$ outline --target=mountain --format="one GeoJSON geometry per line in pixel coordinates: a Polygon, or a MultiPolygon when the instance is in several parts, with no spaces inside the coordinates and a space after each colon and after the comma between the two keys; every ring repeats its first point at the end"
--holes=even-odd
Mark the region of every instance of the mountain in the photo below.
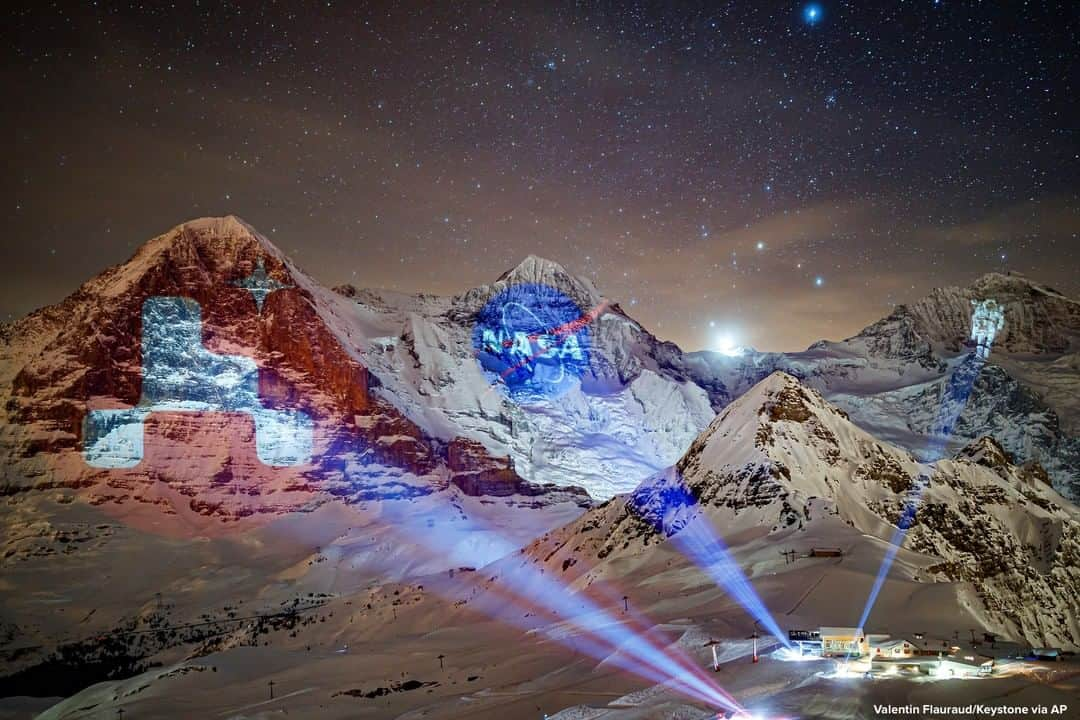
{"type": "Polygon", "coordinates": [[[630,490],[641,477],[671,464],[714,414],[773,371],[781,370],[799,378],[849,413],[859,426],[928,460],[941,443],[940,407],[955,400],[954,380],[974,351],[970,340],[972,300],[994,299],[1004,308],[1005,323],[987,363],[982,366],[944,445],[950,453],[983,436],[993,436],[1018,463],[1038,462],[1065,497],[1080,497],[1080,303],[1019,275],[988,274],[968,288],[942,288],[841,342],[822,341],[799,353],[766,353],[748,350],[738,355],[684,351],[658,339],[604,297],[588,279],[577,278],[556,263],[532,255],[493,283],[450,298],[338,289],[353,300],[362,325],[376,333],[365,346],[373,372],[384,380],[379,390],[425,431],[440,438],[460,432],[497,454],[508,455],[528,480],[584,487],[597,500],[630,490]],[[538,283],[559,289],[584,310],[604,307],[595,323],[590,368],[579,389],[553,401],[523,406],[487,389],[493,381],[478,368],[468,335],[477,312],[495,293],[519,283],[538,283]]]}
{"type": "Polygon", "coordinates": [[[413,296],[343,287],[337,292],[352,301],[350,322],[365,329],[357,343],[372,374],[380,380],[375,392],[395,406],[427,434],[444,440],[461,434],[481,444],[494,454],[510,456],[514,469],[530,482],[580,486],[599,500],[630,489],[643,477],[672,463],[714,415],[707,392],[677,368],[681,352],[675,345],[658,340],[604,296],[586,279],[576,278],[555,262],[531,256],[492,283],[452,297],[413,296]],[[584,315],[593,310],[597,316],[590,326],[589,368],[579,385],[556,397],[540,397],[521,404],[495,388],[498,380],[479,366],[471,336],[475,317],[487,301],[507,288],[524,284],[538,284],[553,288],[571,299],[584,315]]]}
{"type": "Polygon", "coordinates": [[[208,641],[204,631],[164,632],[167,623],[233,632],[240,602],[277,623],[283,610],[309,604],[312,596],[380,578],[388,581],[490,562],[577,515],[592,502],[582,489],[530,483],[515,472],[511,459],[456,433],[433,438],[376,391],[380,380],[368,368],[351,300],[316,284],[261,235],[235,217],[195,219],[147,242],[127,261],[90,280],[64,300],[0,329],[0,498],[4,538],[0,548],[2,628],[0,694],[69,694],[88,684],[134,672],[151,656],[175,659],[208,641]],[[433,554],[426,535],[454,529],[433,554]],[[396,530],[401,516],[420,523],[412,533],[396,530]]]}
{"type": "MultiPolygon", "coordinates": [[[[88,401],[133,405],[139,397],[138,330],[142,300],[179,291],[204,305],[207,346],[227,349],[263,342],[259,384],[264,397],[296,400],[342,422],[323,422],[315,430],[321,441],[320,489],[338,497],[363,498],[423,492],[450,484],[449,455],[475,457],[477,448],[492,461],[485,492],[508,493],[534,485],[578,487],[600,500],[631,490],[642,478],[672,464],[719,410],[772,371],[783,370],[822,392],[865,429],[926,459],[937,444],[939,407],[950,394],[949,381],[968,355],[971,300],[994,298],[1005,308],[1006,323],[950,436],[950,452],[986,434],[993,437],[1019,462],[1039,462],[1063,495],[1080,498],[1080,440],[1078,436],[1080,304],[1020,276],[990,274],[966,289],[943,288],[841,342],[821,342],[801,353],[688,353],[653,336],[590,283],[551,261],[531,255],[493,283],[450,297],[319,286],[246,224],[233,217],[192,221],[144,245],[131,261],[86,284],[67,301],[0,329],[0,389],[11,387],[5,406],[12,424],[6,435],[15,455],[28,460],[41,451],[74,449],[88,401]],[[589,367],[579,387],[559,396],[521,404],[494,387],[499,382],[478,365],[471,335],[477,313],[494,294],[525,283],[557,288],[585,313],[593,312],[589,367]],[[266,295],[266,311],[251,304],[251,293],[233,284],[257,270],[260,256],[272,281],[296,287],[266,295]],[[305,337],[292,338],[292,328],[307,328],[305,337]],[[363,442],[363,460],[353,449],[363,442]]],[[[231,509],[233,465],[243,465],[241,475],[262,472],[254,461],[217,458],[205,469],[228,494],[201,497],[199,513],[215,512],[226,518],[311,506],[309,498],[291,491],[231,509]]],[[[272,473],[282,489],[311,485],[312,473],[278,468],[272,473]]],[[[74,461],[63,473],[70,484],[91,482],[82,464],[74,461]]],[[[460,483],[476,490],[475,474],[467,471],[460,483]]],[[[172,432],[197,432],[174,418],[172,432]]]]}
{"type": "MultiPolygon", "coordinates": [[[[810,622],[852,624],[857,617],[885,547],[911,501],[918,508],[892,576],[897,583],[944,586],[952,599],[945,603],[940,592],[934,596],[944,617],[949,603],[962,607],[989,630],[1037,645],[1080,646],[1080,511],[1051,488],[1037,468],[1017,467],[994,440],[985,437],[953,457],[931,464],[921,463],[904,450],[881,442],[855,425],[844,412],[787,374],[776,371],[724,409],[672,468],[648,478],[631,494],[613,499],[526,548],[531,557],[543,558],[552,573],[582,566],[587,577],[580,584],[605,574],[604,566],[625,565],[630,557],[648,558],[648,548],[675,536],[701,515],[728,540],[752,541],[774,549],[798,543],[851,548],[857,570],[828,591],[830,605],[818,613],[848,604],[848,617],[811,617],[810,622]]],[[[870,615],[872,623],[923,622],[915,605],[870,615]]],[[[898,589],[886,593],[902,597],[917,591],[898,589]]],[[[741,566],[752,569],[764,560],[760,559],[741,566]]]]}
{"type": "MultiPolygon", "coordinates": [[[[642,688],[610,658],[574,657],[556,640],[574,631],[568,619],[588,596],[616,621],[634,608],[657,620],[651,631],[707,664],[706,638],[722,637],[727,658],[744,658],[751,622],[727,591],[681,556],[670,535],[697,517],[708,518],[777,620],[789,628],[854,622],[909,493],[925,486],[922,508],[870,619],[876,627],[946,633],[977,626],[1034,642],[1076,647],[1077,511],[1047,483],[1068,490],[1075,475],[1075,302],[1020,277],[991,275],[971,288],[942,290],[841,343],[820,342],[803,353],[690,354],[655,337],[588,281],[547,260],[531,256],[490,284],[449,297],[319,285],[251,227],[229,216],[187,222],[142,246],[130,260],[90,280],[64,301],[0,328],[1,569],[0,695],[68,696],[44,717],[127,708],[175,717],[262,713],[269,679],[283,684],[278,702],[303,717],[415,712],[455,718],[464,699],[488,718],[561,710],[591,684],[597,699],[642,688]],[[589,320],[589,355],[579,386],[548,397],[515,398],[479,360],[472,329],[492,297],[528,284],[555,288],[589,320]],[[964,303],[991,294],[1006,307],[1006,325],[988,362],[973,373],[964,303]],[[964,379],[976,379],[945,459],[929,464],[942,402],[956,407],[964,379]],[[783,559],[778,548],[843,547],[843,560],[783,559]],[[545,577],[562,582],[555,623],[544,624],[545,577]]],[[[748,697],[772,696],[776,680],[743,662],[723,685],[748,697]]],[[[792,684],[784,710],[794,712],[820,690],[809,676],[792,684]]],[[[648,689],[660,708],[675,702],[661,688],[648,689]]],[[[654,701],[636,693],[614,703],[654,701]]]]}
{"type": "MultiPolygon", "coordinates": [[[[1080,439],[1078,435],[1080,304],[1021,276],[990,274],[966,289],[943,288],[841,342],[819,342],[803,353],[689,353],[652,335],[593,285],[553,262],[531,255],[493,283],[450,297],[320,286],[241,220],[231,217],[191,221],[144,245],[130,261],[87,283],[64,302],[0,329],[0,389],[10,421],[0,439],[24,467],[6,485],[12,492],[61,464],[60,483],[101,486],[102,474],[86,468],[76,454],[87,404],[132,406],[140,399],[140,310],[146,297],[177,294],[194,299],[202,308],[207,348],[245,353],[257,347],[260,395],[316,416],[317,468],[261,468],[253,457],[208,457],[200,475],[216,478],[208,489],[173,484],[182,496],[135,495],[149,502],[199,506],[194,512],[230,520],[300,508],[338,496],[356,500],[428,492],[454,484],[487,493],[538,496],[533,486],[580,487],[599,500],[631,490],[641,479],[674,463],[717,412],[771,372],[781,369],[820,391],[871,433],[929,460],[940,442],[940,406],[950,400],[950,383],[967,358],[971,300],[993,298],[1004,307],[1006,323],[947,440],[951,453],[982,436],[993,436],[1018,463],[1037,462],[1066,497],[1080,497],[1080,439]],[[477,313],[497,293],[527,283],[555,288],[593,318],[588,368],[580,385],[558,396],[520,403],[497,388],[499,379],[479,366],[471,335],[477,313]],[[261,269],[285,289],[267,294],[261,304],[237,282],[261,269]],[[459,467],[467,456],[485,467],[484,472],[459,467]],[[319,498],[303,494],[318,480],[319,498]]],[[[159,414],[146,419],[151,434],[216,433],[201,420],[196,428],[182,416],[159,414]]],[[[243,418],[226,418],[246,440],[253,431],[243,418]]],[[[138,488],[143,480],[128,477],[122,484],[138,488]]],[[[124,472],[110,469],[113,486],[124,472]]]]}

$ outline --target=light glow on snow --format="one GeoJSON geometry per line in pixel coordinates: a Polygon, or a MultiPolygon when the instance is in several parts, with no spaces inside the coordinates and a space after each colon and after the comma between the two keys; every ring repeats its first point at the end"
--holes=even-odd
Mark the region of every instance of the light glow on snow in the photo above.
{"type": "Polygon", "coordinates": [[[724,333],[717,336],[715,340],[715,350],[723,355],[731,357],[738,357],[744,355],[744,348],[739,345],[735,337],[730,333],[724,333]]]}
{"type": "Polygon", "coordinates": [[[763,714],[760,712],[746,712],[742,713],[738,713],[732,716],[732,720],[790,720],[789,718],[778,716],[772,716],[763,714]]]}
{"type": "Polygon", "coordinates": [[[971,300],[971,304],[973,308],[971,323],[970,339],[976,343],[976,354],[984,360],[988,357],[996,335],[1005,325],[1004,309],[993,298],[980,301],[971,300]]]}
{"type": "Polygon", "coordinates": [[[821,661],[823,656],[811,653],[804,653],[793,647],[781,647],[774,651],[769,657],[784,662],[800,662],[821,661]]]}
{"type": "Polygon", "coordinates": [[[479,364],[511,398],[521,402],[530,402],[563,394],[578,386],[582,376],[589,368],[589,326],[603,307],[584,314],[574,301],[556,288],[539,284],[519,284],[508,287],[490,299],[478,313],[472,335],[473,345],[479,364]]]}
{"type": "MultiPolygon", "coordinates": [[[[512,555],[493,565],[483,583],[485,591],[477,593],[475,584],[441,586],[433,584],[431,588],[494,619],[541,635],[553,641],[715,707],[743,713],[742,706],[718,686],[700,666],[679,648],[650,627],[637,612],[625,612],[620,602],[613,603],[617,609],[606,609],[582,591],[572,591],[528,556],[512,555]],[[545,623],[537,628],[537,618],[545,623]]],[[[459,546],[461,533],[475,533],[475,527],[458,523],[450,505],[440,518],[419,518],[405,504],[384,506],[386,525],[419,543],[434,556],[443,556],[446,547],[459,546]]],[[[498,536],[498,530],[491,527],[490,534],[498,536]]]]}

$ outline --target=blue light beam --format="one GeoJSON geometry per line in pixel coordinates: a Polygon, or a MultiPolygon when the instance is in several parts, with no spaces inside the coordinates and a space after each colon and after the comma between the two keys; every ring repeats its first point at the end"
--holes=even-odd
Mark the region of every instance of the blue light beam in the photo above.
{"type": "Polygon", "coordinates": [[[500,586],[472,600],[475,608],[479,604],[482,612],[499,621],[517,626],[529,632],[538,632],[549,640],[645,679],[670,688],[710,706],[736,710],[740,705],[729,695],[709,681],[700,668],[682,654],[668,655],[660,646],[649,643],[648,638],[654,634],[648,630],[639,633],[587,601],[572,609],[575,614],[564,617],[558,610],[523,604],[519,595],[500,586]],[[529,615],[545,615],[548,622],[569,626],[576,634],[569,634],[562,626],[536,628],[525,619],[529,615]],[[512,609],[527,611],[521,615],[511,614],[512,609]]]}
{"type": "MultiPolygon", "coordinates": [[[[983,341],[980,341],[978,350],[963,361],[950,378],[945,387],[944,395],[931,428],[932,435],[926,456],[929,463],[939,460],[944,454],[956,424],[966,405],[978,376],[988,356],[989,344],[983,351],[983,341]]],[[[908,492],[904,502],[904,507],[864,607],[857,627],[865,627],[886,578],[910,528],[914,525],[918,508],[924,493],[930,482],[930,477],[920,477],[908,492]]]]}
{"type": "MultiPolygon", "coordinates": [[[[539,632],[549,639],[650,681],[662,684],[710,706],[741,712],[740,704],[707,677],[702,669],[683,653],[672,648],[667,651],[651,641],[649,632],[638,632],[596,604],[581,592],[575,593],[525,556],[513,556],[491,566],[488,593],[465,596],[466,588],[459,587],[457,594],[446,590],[451,599],[462,600],[495,620],[517,626],[529,632],[539,632]],[[536,628],[528,619],[529,614],[546,616],[547,620],[573,628],[579,635],[562,634],[559,627],[536,628]]],[[[404,507],[398,513],[396,504],[386,513],[387,527],[411,542],[419,542],[433,558],[444,557],[446,548],[455,546],[462,540],[458,536],[475,534],[474,525],[458,522],[449,505],[441,521],[429,523],[430,516],[419,515],[404,507]]],[[[485,529],[498,537],[496,528],[485,529]]]]}
{"type": "Polygon", "coordinates": [[[720,537],[714,532],[708,520],[698,506],[696,497],[683,480],[677,469],[669,468],[662,477],[641,486],[632,495],[627,505],[642,519],[672,542],[678,550],[722,588],[771,634],[786,647],[790,647],[790,642],[764,604],[720,537]]]}

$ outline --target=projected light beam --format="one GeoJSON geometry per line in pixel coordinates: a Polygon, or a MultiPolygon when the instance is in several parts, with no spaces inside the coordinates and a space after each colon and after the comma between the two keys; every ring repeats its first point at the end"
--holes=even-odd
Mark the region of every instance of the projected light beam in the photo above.
{"type": "MultiPolygon", "coordinates": [[[[489,589],[490,594],[473,599],[474,606],[479,599],[484,613],[499,621],[516,625],[530,632],[537,632],[548,639],[643,678],[668,687],[711,706],[737,710],[740,706],[734,699],[711,682],[701,669],[683,653],[673,649],[666,650],[648,640],[653,635],[649,630],[633,629],[588,600],[576,604],[568,596],[567,590],[556,582],[554,587],[539,590],[546,596],[557,592],[556,597],[566,598],[565,602],[552,603],[556,607],[546,607],[536,602],[531,592],[527,601],[520,592],[507,590],[503,584],[489,589]],[[543,615],[548,622],[557,623],[554,627],[534,628],[521,616],[510,615],[511,606],[536,615],[543,615]]],[[[505,574],[499,576],[500,581],[510,581],[505,574]]],[[[535,582],[529,586],[534,593],[538,589],[535,582]]],[[[519,573],[514,572],[514,580],[520,579],[519,573]]],[[[529,575],[536,580],[535,569],[529,575]]]]}
{"type": "MultiPolygon", "coordinates": [[[[993,324],[993,331],[986,330],[986,324],[977,333],[977,317],[983,304],[978,304],[973,319],[972,339],[977,343],[977,350],[967,357],[956,370],[946,385],[944,394],[931,429],[931,441],[926,454],[927,462],[934,462],[943,456],[956,424],[966,405],[978,376],[989,354],[989,346],[1004,320],[1000,319],[987,321],[993,324]]],[[[930,476],[919,477],[907,495],[902,512],[862,612],[858,627],[864,627],[877,600],[885,580],[910,528],[913,524],[923,495],[930,482],[930,476]]]]}
{"type": "Polygon", "coordinates": [[[139,403],[131,408],[89,410],[83,423],[84,458],[90,466],[104,468],[131,468],[142,462],[144,453],[144,423],[152,412],[244,413],[254,421],[256,448],[259,460],[269,466],[299,465],[311,461],[314,420],[304,411],[266,408],[259,394],[259,370],[254,360],[244,356],[213,353],[203,345],[202,309],[198,302],[186,297],[156,296],[145,299],[142,308],[142,388],[139,403]]]}
{"type": "MultiPolygon", "coordinates": [[[[709,679],[705,672],[678,648],[665,649],[652,641],[652,633],[637,631],[593,602],[581,592],[575,593],[545,572],[545,568],[534,566],[531,558],[506,558],[493,568],[494,575],[486,592],[471,597],[445,590],[453,600],[462,600],[496,620],[541,634],[551,640],[648,680],[661,684],[712,707],[741,711],[741,705],[709,679]],[[538,629],[526,618],[529,613],[558,625],[538,629]],[[562,634],[567,627],[575,633],[562,634]]],[[[458,545],[464,535],[475,534],[476,527],[458,522],[450,507],[439,522],[427,522],[435,518],[418,515],[403,506],[400,512],[387,512],[388,527],[411,542],[422,542],[424,551],[434,558],[444,557],[446,548],[458,545]]],[[[497,537],[499,533],[492,528],[483,528],[497,537]]]]}
{"type": "Polygon", "coordinates": [[[696,497],[686,485],[677,469],[671,468],[653,481],[642,485],[632,494],[629,504],[637,515],[672,542],[679,551],[720,586],[771,634],[787,647],[791,644],[764,604],[720,537],[715,533],[698,506],[696,497]]]}

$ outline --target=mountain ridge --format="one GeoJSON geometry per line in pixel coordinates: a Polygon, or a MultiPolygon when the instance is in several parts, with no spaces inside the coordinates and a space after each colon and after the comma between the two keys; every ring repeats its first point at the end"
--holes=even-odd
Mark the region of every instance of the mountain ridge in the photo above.
{"type": "MultiPolygon", "coordinates": [[[[1007,322],[1001,340],[1021,349],[1042,348],[1041,355],[1012,354],[997,348],[978,379],[971,401],[959,421],[953,451],[983,434],[993,434],[1019,462],[1040,462],[1060,489],[1076,498],[1080,492],[1080,440],[1073,434],[1080,415],[1076,354],[1053,354],[1080,324],[1077,303],[1019,275],[986,274],[969,289],[943,289],[897,311],[845,341],[819,341],[803,353],[747,353],[739,357],[683,352],[676,344],[657,338],[601,295],[591,281],[573,276],[559,263],[531,254],[490,284],[450,296],[414,295],[342,287],[330,291],[299,271],[277,247],[240,218],[229,216],[188,221],[141,246],[127,263],[111,268],[82,286],[66,300],[4,327],[3,337],[39,334],[35,347],[45,345],[45,333],[60,333],[72,317],[64,304],[123,281],[122,272],[138,274],[168,255],[172,272],[199,275],[200,254],[234,242],[266,254],[268,276],[296,284],[328,333],[322,345],[336,344],[372,385],[369,393],[395,409],[440,447],[459,437],[482,445],[491,457],[507,457],[528,483],[584,487],[599,499],[628,490],[643,477],[672,463],[716,413],[770,372],[783,369],[820,390],[874,434],[916,451],[925,446],[949,375],[962,361],[970,295],[993,290],[1016,318],[1016,330],[1007,322]],[[587,312],[603,307],[592,325],[591,371],[583,379],[581,391],[562,398],[557,407],[522,408],[508,402],[476,366],[467,331],[478,308],[508,282],[553,282],[587,312]],[[1052,306],[1027,309],[1028,297],[1048,298],[1052,306]],[[1035,332],[1037,318],[1050,318],[1050,330],[1035,332]],[[598,448],[590,445],[602,437],[607,444],[598,448]]],[[[114,370],[124,401],[137,400],[137,377],[114,370]]],[[[242,333],[225,345],[239,352],[257,339],[242,333]]],[[[105,350],[85,359],[91,376],[98,361],[109,367],[105,350]]],[[[19,363],[1,361],[0,381],[19,363]]],[[[237,256],[224,268],[231,279],[236,262],[253,262],[237,256]]],[[[244,291],[235,288],[229,302],[242,302],[244,291]]],[[[223,340],[211,332],[206,340],[212,344],[223,340]]],[[[16,385],[31,375],[7,378],[16,385]]],[[[308,344],[292,351],[309,353],[308,344]]]]}
{"type": "MultiPolygon", "coordinates": [[[[608,567],[647,557],[647,548],[671,538],[702,517],[726,538],[753,537],[766,548],[810,542],[846,546],[851,528],[863,535],[864,548],[872,548],[891,537],[901,522],[910,523],[904,548],[890,577],[908,585],[944,584],[959,595],[988,629],[1038,645],[1080,646],[1080,564],[1080,510],[1031,473],[1010,463],[993,440],[984,439],[958,456],[926,464],[862,431],[817,392],[781,371],[762,380],[719,415],[672,467],[647,479],[633,491],[590,510],[572,524],[536,541],[526,551],[556,572],[579,566],[584,574],[570,573],[578,586],[605,575],[608,567]],[[916,506],[913,520],[903,520],[909,502],[916,506]]],[[[868,592],[875,565],[868,563],[862,584],[868,592]]]]}
{"type": "MultiPolygon", "coordinates": [[[[525,481],[496,456],[484,457],[462,437],[435,441],[372,391],[373,381],[354,337],[356,330],[346,320],[347,302],[303,274],[276,246],[237,217],[229,216],[185,222],[143,244],[128,260],[92,278],[58,304],[37,311],[6,329],[0,353],[8,425],[0,440],[6,459],[4,494],[15,495],[46,485],[80,489],[110,506],[122,499],[178,507],[230,523],[243,523],[253,515],[302,510],[336,499],[367,500],[443,490],[461,474],[459,485],[467,492],[491,491],[503,496],[522,492],[532,498],[550,492],[525,481]],[[148,442],[165,453],[157,459],[171,469],[164,473],[137,467],[130,471],[89,468],[80,456],[84,416],[93,405],[136,406],[142,393],[141,324],[153,318],[145,313],[145,298],[177,295],[194,300],[201,317],[202,345],[213,354],[247,356],[259,361],[258,390],[263,403],[299,406],[316,419],[316,452],[311,465],[295,468],[266,468],[249,451],[254,430],[249,421],[225,415],[193,420],[190,416],[158,414],[147,421],[148,442]],[[260,303],[239,281],[262,268],[275,290],[260,303]],[[216,442],[203,426],[206,422],[240,443],[225,455],[206,444],[216,442]],[[185,459],[184,443],[201,449],[185,459]],[[448,453],[456,458],[454,469],[449,466],[448,453]]],[[[551,490],[555,502],[582,502],[574,490],[551,490]]]]}

